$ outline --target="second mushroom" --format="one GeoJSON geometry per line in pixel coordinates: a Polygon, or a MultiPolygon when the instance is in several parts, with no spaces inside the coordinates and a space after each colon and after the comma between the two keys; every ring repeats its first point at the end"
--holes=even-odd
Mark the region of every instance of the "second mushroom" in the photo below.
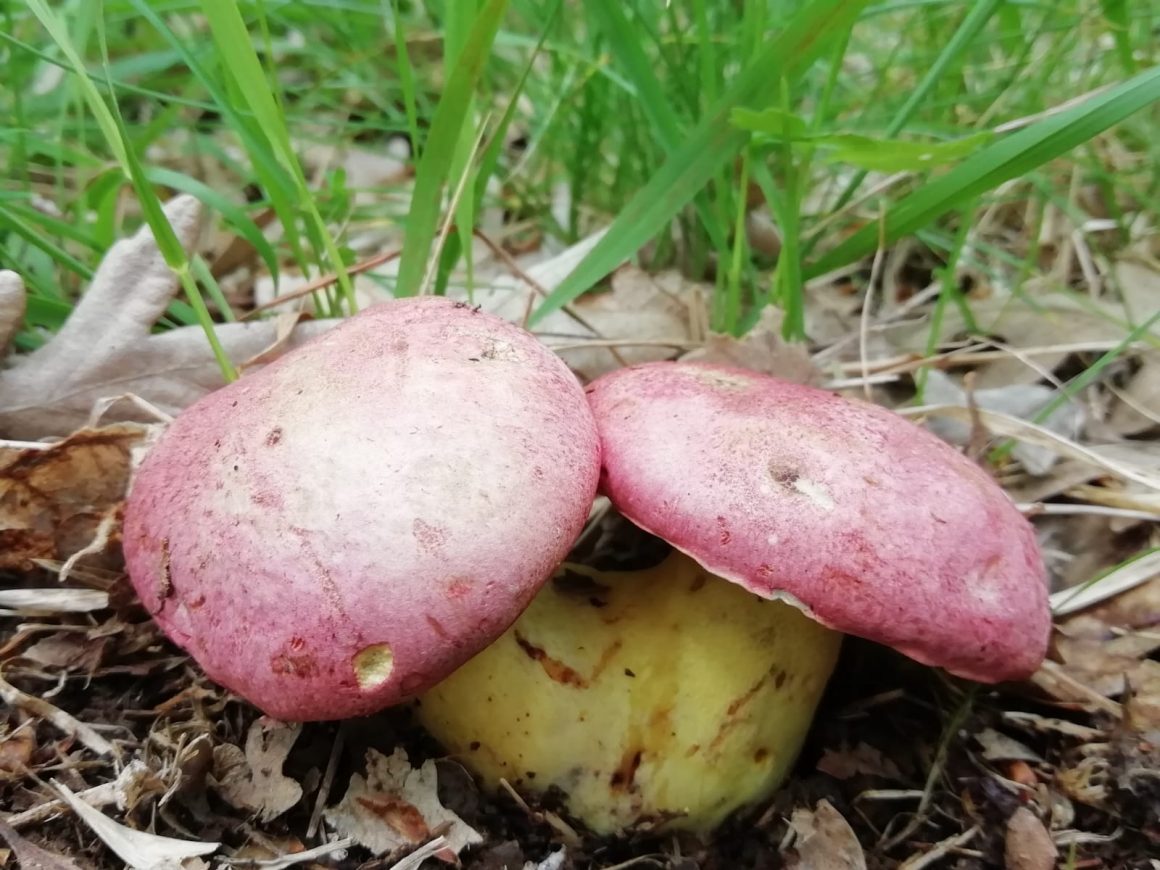
{"type": "Polygon", "coordinates": [[[592,382],[587,393],[598,427],[602,457],[601,490],[624,517],[672,549],[660,563],[638,572],[604,572],[566,564],[504,635],[420,698],[416,715],[429,732],[491,788],[505,780],[527,793],[562,792],[566,809],[599,834],[645,824],[709,830],[738,808],[763,800],[781,784],[796,758],[837,658],[843,633],[882,643],[922,663],[985,683],[1026,678],[1046,654],[1050,625],[1045,571],[1032,526],[985,471],[937,437],[887,409],[752,372],[709,364],[664,362],[621,369],[592,382]]]}

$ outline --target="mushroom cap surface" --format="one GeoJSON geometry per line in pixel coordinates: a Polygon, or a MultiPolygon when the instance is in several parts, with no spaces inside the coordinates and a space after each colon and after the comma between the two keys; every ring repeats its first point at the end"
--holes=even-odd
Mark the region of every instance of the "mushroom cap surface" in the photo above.
{"type": "Polygon", "coordinates": [[[788,599],[827,627],[885,644],[918,661],[982,683],[1025,678],[1035,671],[1045,656],[1051,625],[1045,569],[1032,527],[1003,490],[981,468],[928,431],[885,408],[750,371],[706,363],[659,362],[621,369],[593,381],[587,389],[601,435],[602,490],[625,517],[695,558],[703,567],[763,597],[788,599]]]}
{"type": "Polygon", "coordinates": [[[507,321],[438,297],[383,302],[364,311],[258,371],[208,395],[178,416],[146,456],[131,487],[124,524],[124,549],[130,577],[145,607],[170,637],[192,655],[208,676],[277,718],[293,722],[363,715],[413,697],[444,677],[507,630],[566,555],[588,516],[599,476],[599,442],[581,384],[559,359],[530,334],[507,321]]]}

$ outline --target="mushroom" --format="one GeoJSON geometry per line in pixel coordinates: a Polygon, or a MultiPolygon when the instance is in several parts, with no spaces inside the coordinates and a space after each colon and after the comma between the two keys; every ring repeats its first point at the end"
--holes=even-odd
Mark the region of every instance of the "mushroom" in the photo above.
{"type": "Polygon", "coordinates": [[[505,780],[533,794],[559,789],[566,809],[599,834],[647,825],[709,831],[736,809],[763,800],[778,788],[798,754],[846,633],[884,644],[924,664],[985,684],[1027,678],[1045,657],[1050,626],[1045,570],[1032,527],[986,471],[929,432],[885,408],[750,371],[707,363],[660,362],[621,369],[596,379],[587,389],[601,437],[601,491],[624,517],[674,549],[660,565],[637,574],[596,572],[573,564],[564,567],[501,638],[418,699],[418,721],[490,788],[505,780]]]}
{"type": "Polygon", "coordinates": [[[587,518],[598,482],[599,448],[595,422],[578,379],[542,343],[514,324],[444,298],[426,297],[377,304],[259,370],[203,398],[178,416],[146,455],[132,483],[125,510],[123,545],[129,576],[145,607],[170,638],[189,652],[208,676],[279,720],[345,719],[397,704],[435,684],[506,630],[566,555],[587,518]]]}

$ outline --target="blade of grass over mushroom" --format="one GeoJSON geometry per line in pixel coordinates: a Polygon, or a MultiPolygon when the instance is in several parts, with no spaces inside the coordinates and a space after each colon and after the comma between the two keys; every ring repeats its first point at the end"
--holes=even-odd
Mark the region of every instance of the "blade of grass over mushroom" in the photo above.
{"type": "MultiPolygon", "coordinates": [[[[221,114],[245,148],[258,181],[279,218],[288,244],[301,270],[308,271],[308,262],[302,247],[297,224],[298,216],[294,202],[295,192],[294,182],[271,149],[253,117],[239,110],[219,81],[206,68],[186,40],[182,39],[146,0],[129,0],[133,8],[173,47],[193,76],[211,97],[213,109],[221,114]]],[[[198,197],[225,216],[232,229],[253,245],[276,281],[280,272],[277,256],[269,242],[240,208],[227,208],[221,195],[211,200],[203,191],[198,197]]],[[[192,193],[188,188],[180,188],[192,193]]]]}
{"type": "MultiPolygon", "coordinates": [[[[216,336],[211,318],[190,271],[185,252],[163,212],[156,194],[149,184],[137,155],[129,145],[115,100],[111,108],[87,74],[85,65],[61,20],[42,0],[29,0],[29,7],[69,62],[84,101],[95,118],[108,146],[115,156],[124,176],[132,185],[160,251],[168,264],[178,275],[194,308],[225,379],[230,381],[236,377],[236,372],[216,336]]],[[[107,54],[103,40],[103,28],[98,28],[102,39],[103,58],[107,72],[107,54]]]]}
{"type": "MultiPolygon", "coordinates": [[[[972,198],[995,188],[1002,183],[1025,174],[1085,143],[1160,98],[1160,67],[1155,67],[1116,87],[1093,96],[1079,104],[1007,135],[991,144],[893,205],[886,214],[883,238],[889,243],[918,230],[972,198]]],[[[867,224],[837,246],[806,266],[805,277],[811,278],[849,264],[872,252],[880,240],[878,224],[867,224]]]]}
{"type": "Polygon", "coordinates": [[[420,134],[414,69],[411,62],[405,35],[405,25],[400,21],[398,0],[383,0],[384,8],[391,14],[383,16],[388,19],[397,57],[395,68],[398,75],[403,98],[411,146],[414,158],[419,159],[420,134]]]}
{"type": "Polygon", "coordinates": [[[749,140],[749,135],[727,124],[732,109],[760,102],[772,81],[799,76],[824,50],[828,40],[850,29],[869,0],[819,0],[798,12],[777,36],[771,39],[698,125],[687,134],[684,144],[670,155],[642,189],[627,202],[602,239],[577,266],[534,311],[528,325],[533,326],[545,316],[571,302],[628,259],[682,209],[722,167],[732,161],[749,140]]]}
{"type": "MultiPolygon", "coordinates": [[[[624,4],[618,0],[592,0],[587,7],[599,21],[602,34],[608,42],[625,78],[633,84],[639,104],[650,124],[655,138],[668,154],[676,151],[681,142],[684,125],[671,105],[670,98],[657,76],[654,63],[645,52],[639,30],[633,27],[625,13],[624,4]]],[[[722,256],[732,256],[719,216],[714,214],[706,198],[700,192],[693,200],[699,217],[713,245],[722,256]]]]}
{"type": "Polygon", "coordinates": [[[352,282],[335,240],[320,213],[315,198],[311,192],[289,136],[283,112],[275,98],[240,10],[234,0],[200,0],[200,5],[208,23],[224,67],[231,77],[234,88],[242,95],[278,162],[293,180],[297,192],[299,209],[309,217],[311,233],[322,268],[328,268],[335,273],[351,314],[357,309],[352,282]],[[325,263],[320,261],[325,251],[325,263]]]}
{"type": "Polygon", "coordinates": [[[245,211],[220,192],[201,181],[184,173],[162,167],[149,167],[145,173],[152,183],[193,195],[206,205],[220,213],[226,220],[228,226],[253,247],[272,275],[277,275],[277,255],[266,237],[245,211]]]}
{"type": "Polygon", "coordinates": [[[415,183],[405,227],[406,242],[400,261],[395,294],[399,296],[416,296],[423,283],[427,262],[440,220],[443,190],[454,162],[461,133],[470,111],[474,94],[507,4],[507,0],[488,0],[476,16],[455,62],[435,111],[415,174],[415,183]]]}

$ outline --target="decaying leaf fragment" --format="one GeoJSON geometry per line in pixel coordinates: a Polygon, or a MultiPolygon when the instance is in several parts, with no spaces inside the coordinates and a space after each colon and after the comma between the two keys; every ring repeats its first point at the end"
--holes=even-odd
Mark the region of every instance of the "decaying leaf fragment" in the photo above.
{"type": "MultiPolygon", "coordinates": [[[[8,368],[0,370],[0,438],[33,440],[49,436],[63,436],[85,425],[98,402],[131,393],[168,414],[175,414],[224,382],[205,333],[195,325],[154,333],[153,328],[177,293],[179,281],[158,249],[148,225],[134,235],[112,246],[98,267],[89,287],[59,332],[37,351],[10,359],[8,368]]],[[[276,325],[267,321],[221,323],[214,329],[229,358],[239,365],[265,350],[276,339],[276,325]]],[[[195,247],[202,210],[196,198],[182,194],[166,204],[165,213],[187,253],[195,247]]],[[[0,271],[0,339],[11,335],[22,319],[24,303],[19,275],[0,271]]],[[[299,323],[282,351],[332,326],[335,320],[299,323]]],[[[122,401],[105,420],[145,420],[144,413],[122,401]]],[[[7,348],[0,341],[0,354],[7,348]]]]}
{"type": "Polygon", "coordinates": [[[103,521],[119,512],[131,473],[133,451],[146,442],[151,428],[142,424],[124,423],[94,428],[84,428],[49,446],[22,448],[0,447],[0,569],[31,570],[37,560],[65,560],[91,543],[103,521]]]}
{"type": "Polygon", "coordinates": [[[339,836],[350,837],[368,848],[378,857],[415,847],[438,833],[446,838],[449,850],[457,854],[465,847],[482,842],[481,835],[440,803],[437,794],[437,771],[434,761],[429,759],[418,769],[412,767],[404,750],[398,748],[388,757],[370,748],[367,752],[365,777],[357,774],[352,777],[347,792],[339,803],[325,811],[326,822],[339,836]]]}
{"type": "Polygon", "coordinates": [[[1055,867],[1058,851],[1048,831],[1038,817],[1028,808],[1020,807],[1012,814],[1007,823],[1005,843],[1005,862],[1006,870],[1050,870],[1055,867]]]}
{"type": "Polygon", "coordinates": [[[130,828],[115,821],[81,800],[66,787],[57,781],[55,789],[83,822],[116,854],[133,870],[181,870],[184,861],[212,853],[221,847],[221,843],[184,840],[161,836],[130,828]]]}
{"type": "Polygon", "coordinates": [[[837,809],[823,799],[818,801],[813,810],[802,808],[795,810],[792,816],[791,825],[796,835],[794,846],[797,856],[796,863],[790,863],[799,870],[865,870],[866,864],[864,853],[860,844],[850,825],[837,809]]]}
{"type": "Polygon", "coordinates": [[[0,817],[0,838],[8,843],[15,855],[22,870],[79,870],[78,865],[70,859],[49,851],[26,840],[0,817]]]}
{"type": "Polygon", "coordinates": [[[682,361],[697,361],[734,366],[759,372],[797,383],[819,385],[822,380],[821,371],[814,365],[805,344],[787,342],[782,336],[783,312],[771,306],[767,306],[756,324],[742,338],[716,333],[710,334],[703,346],[683,355],[682,361]]]}
{"type": "Polygon", "coordinates": [[[283,765],[302,729],[301,724],[288,724],[261,717],[252,724],[247,734],[245,751],[231,744],[223,744],[214,748],[214,778],[216,789],[227,802],[236,808],[256,814],[261,821],[268,822],[292,808],[301,799],[303,791],[298,782],[282,774],[283,765]]]}
{"type": "MultiPolygon", "coordinates": [[[[1031,420],[1058,395],[1054,389],[1038,384],[1017,384],[978,390],[971,395],[942,371],[932,368],[928,373],[924,398],[929,404],[947,404],[967,407],[971,401],[979,408],[1009,415],[1024,420],[1031,420]]],[[[1044,428],[1065,438],[1074,439],[1080,434],[1084,423],[1084,410],[1078,402],[1067,402],[1053,410],[1041,424],[1044,428]]],[[[1057,453],[1046,446],[1020,442],[1014,446],[1012,453],[1032,475],[1045,475],[1057,461],[1057,453]]],[[[927,426],[946,441],[965,446],[971,437],[971,428],[968,422],[941,417],[928,420],[927,426]]]]}

